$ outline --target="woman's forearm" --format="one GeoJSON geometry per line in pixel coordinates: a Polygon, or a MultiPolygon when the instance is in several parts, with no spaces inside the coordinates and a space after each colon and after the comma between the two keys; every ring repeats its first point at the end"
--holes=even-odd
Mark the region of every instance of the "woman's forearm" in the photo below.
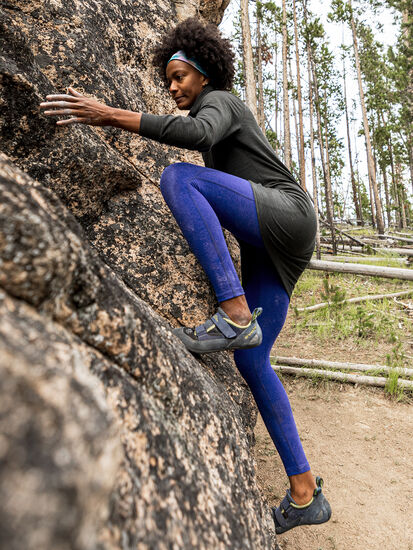
{"type": "Polygon", "coordinates": [[[120,128],[135,133],[139,133],[141,117],[142,113],[139,113],[131,111],[114,108],[111,108],[110,119],[110,125],[114,127],[120,128]]]}

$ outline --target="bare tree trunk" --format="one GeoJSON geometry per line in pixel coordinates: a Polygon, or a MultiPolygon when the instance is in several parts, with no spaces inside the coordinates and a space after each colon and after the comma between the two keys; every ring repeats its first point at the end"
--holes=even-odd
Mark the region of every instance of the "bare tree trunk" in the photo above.
{"type": "Polygon", "coordinates": [[[318,194],[316,171],[314,140],[313,121],[314,117],[313,100],[313,89],[311,77],[310,58],[308,51],[309,47],[307,43],[308,65],[309,107],[310,111],[310,118],[309,122],[310,126],[310,138],[311,160],[312,171],[313,193],[314,206],[315,210],[317,223],[316,238],[316,256],[319,261],[321,258],[320,229],[319,222],[319,217],[318,194]]]}
{"type": "Polygon", "coordinates": [[[388,185],[386,169],[384,166],[382,169],[383,180],[385,195],[386,206],[386,210],[388,225],[390,227],[392,222],[391,219],[391,209],[389,195],[388,185]]]}
{"type": "Polygon", "coordinates": [[[257,4],[256,13],[256,20],[257,42],[257,62],[258,84],[258,93],[259,91],[258,100],[258,123],[262,130],[264,135],[266,134],[265,127],[264,95],[263,90],[262,65],[262,56],[261,39],[260,22],[261,14],[257,4]]]}
{"type": "Polygon", "coordinates": [[[327,220],[330,226],[332,240],[333,254],[337,254],[337,248],[333,215],[333,208],[331,190],[331,182],[329,178],[329,171],[327,168],[327,163],[324,156],[324,142],[322,133],[322,129],[320,107],[320,100],[318,92],[318,85],[317,76],[312,56],[311,47],[310,50],[310,57],[313,79],[313,83],[316,101],[317,126],[318,134],[318,138],[320,149],[320,157],[321,159],[324,179],[327,220]]]}
{"type": "Polygon", "coordinates": [[[401,229],[401,206],[399,201],[399,197],[396,178],[395,170],[394,166],[393,151],[391,143],[391,138],[388,138],[388,147],[390,159],[391,172],[392,178],[392,191],[395,208],[396,226],[401,229]]]}
{"type": "MultiPolygon", "coordinates": [[[[330,161],[329,156],[328,131],[328,127],[327,116],[325,112],[324,122],[325,130],[325,142],[326,164],[326,176],[327,174],[326,183],[326,202],[328,199],[332,213],[332,221],[330,222],[333,226],[334,208],[331,179],[330,161]]],[[[327,93],[325,89],[324,98],[325,104],[327,107],[327,93]]]]}
{"type": "MultiPolygon", "coordinates": [[[[320,103],[319,99],[317,75],[315,70],[311,46],[309,40],[307,39],[306,45],[309,69],[312,75],[312,86],[315,96],[316,103],[317,129],[318,139],[320,150],[320,155],[322,167],[324,183],[326,187],[327,174],[324,157],[323,139],[322,134],[321,126],[320,103]]],[[[333,218],[332,203],[329,201],[326,192],[326,202],[327,220],[330,226],[332,242],[333,254],[337,255],[337,248],[333,218]]],[[[307,25],[307,9],[305,0],[303,1],[304,17],[305,24],[307,25]]],[[[311,102],[312,100],[312,94],[311,96],[311,102]]]]}
{"type": "Polygon", "coordinates": [[[404,192],[403,184],[401,178],[401,174],[402,170],[400,161],[396,161],[396,167],[395,174],[396,176],[398,200],[400,205],[401,227],[402,229],[407,227],[406,218],[404,192]]]}
{"type": "Polygon", "coordinates": [[[347,98],[346,85],[346,73],[345,60],[343,55],[343,81],[344,99],[345,113],[347,134],[347,138],[349,159],[351,180],[352,191],[353,197],[353,201],[358,225],[364,225],[363,220],[361,209],[358,198],[357,193],[357,187],[355,179],[352,159],[352,155],[350,135],[349,121],[348,110],[347,98]]]}
{"type": "Polygon", "coordinates": [[[301,186],[306,191],[305,157],[304,130],[302,100],[300,66],[300,59],[298,37],[298,32],[296,10],[296,2],[293,0],[293,11],[294,25],[295,47],[296,61],[297,83],[297,95],[299,119],[299,158],[300,180],[301,186]]]}
{"type": "Polygon", "coordinates": [[[288,49],[287,21],[286,6],[286,0],[282,0],[282,26],[283,48],[282,47],[283,55],[283,105],[284,127],[284,158],[285,164],[290,171],[291,169],[292,162],[291,153],[290,123],[288,88],[288,69],[287,65],[288,49]]]}
{"type": "Polygon", "coordinates": [[[353,38],[353,45],[356,65],[359,89],[360,100],[362,112],[365,137],[366,141],[367,157],[369,180],[370,180],[373,193],[376,210],[377,227],[379,234],[384,234],[384,224],[381,204],[377,185],[372,152],[369,128],[365,103],[364,99],[364,95],[361,77],[361,71],[358,50],[357,37],[355,23],[351,4],[351,0],[349,0],[349,3],[351,11],[351,26],[353,38]]]}
{"type": "MultiPolygon", "coordinates": [[[[298,129],[297,114],[296,103],[295,94],[295,90],[292,90],[293,93],[291,95],[293,110],[293,114],[295,133],[295,137],[297,152],[297,158],[299,164],[300,148],[298,136],[298,129]]],[[[292,84],[293,80],[291,65],[291,61],[289,58],[288,62],[289,68],[289,75],[290,81],[292,84]]]]}
{"type": "Polygon", "coordinates": [[[360,211],[362,218],[362,225],[364,225],[364,217],[362,203],[363,205],[363,199],[361,191],[360,175],[359,171],[358,158],[357,144],[357,140],[356,136],[352,136],[355,138],[353,140],[355,152],[355,160],[356,166],[357,180],[357,184],[358,200],[360,207],[360,211]]]}
{"type": "Polygon", "coordinates": [[[245,80],[246,102],[247,105],[252,112],[257,121],[258,120],[256,90],[256,86],[253,67],[253,59],[251,37],[248,8],[248,0],[241,0],[240,4],[241,6],[241,21],[242,31],[244,76],[245,80]]]}
{"type": "MultiPolygon", "coordinates": [[[[276,144],[276,153],[279,157],[280,154],[279,143],[281,143],[281,137],[278,131],[278,115],[279,109],[278,86],[278,70],[277,72],[278,64],[278,50],[277,35],[277,31],[275,31],[274,44],[275,49],[275,53],[274,58],[275,58],[274,69],[274,87],[275,97],[274,101],[275,115],[275,122],[276,144]]],[[[275,22],[274,25],[275,28],[275,22]]]]}
{"type": "MultiPolygon", "coordinates": [[[[406,94],[409,99],[410,121],[413,121],[413,73],[412,38],[413,30],[412,32],[413,9],[411,2],[406,2],[402,14],[402,23],[403,37],[405,44],[407,59],[408,73],[406,94]]],[[[407,143],[409,163],[411,184],[413,189],[413,131],[411,124],[407,134],[407,143]]]]}
{"type": "MultiPolygon", "coordinates": [[[[372,224],[373,228],[377,228],[377,222],[375,206],[374,196],[372,188],[372,182],[370,178],[368,176],[369,190],[370,206],[371,210],[372,224]]],[[[367,148],[366,141],[365,140],[365,144],[366,150],[367,148]]],[[[367,155],[367,150],[366,152],[367,155]]]]}

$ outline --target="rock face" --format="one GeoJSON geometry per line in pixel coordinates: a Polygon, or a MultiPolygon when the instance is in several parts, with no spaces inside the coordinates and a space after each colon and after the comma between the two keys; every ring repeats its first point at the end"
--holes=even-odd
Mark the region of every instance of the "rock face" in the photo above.
{"type": "MultiPolygon", "coordinates": [[[[256,413],[249,391],[234,366],[231,354],[220,353],[194,358],[170,332],[171,326],[198,324],[217,308],[212,288],[167,208],[159,189],[159,178],[166,165],[181,160],[201,163],[200,156],[112,129],[97,129],[83,126],[59,128],[37,108],[46,95],[69,85],[118,107],[161,114],[175,111],[148,61],[151,47],[176,16],[174,3],[107,0],[65,2],[58,0],[6,1],[1,12],[2,47],[0,104],[1,138],[0,191],[0,546],[11,549],[228,549],[270,549],[274,543],[272,520],[256,486],[254,464],[250,454],[256,413]]],[[[226,3],[217,1],[208,18],[217,23],[226,3]]],[[[239,267],[236,240],[225,233],[236,263],[239,267]]],[[[206,3],[195,8],[205,14],[213,8],[206,3]]]]}

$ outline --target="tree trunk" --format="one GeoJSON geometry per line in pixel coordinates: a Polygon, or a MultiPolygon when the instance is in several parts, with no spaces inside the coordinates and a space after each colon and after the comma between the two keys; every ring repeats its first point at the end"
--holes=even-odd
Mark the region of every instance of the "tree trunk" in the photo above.
{"type": "Polygon", "coordinates": [[[392,222],[391,217],[391,210],[389,194],[387,177],[386,168],[387,167],[383,167],[382,169],[383,181],[385,196],[386,206],[386,210],[388,225],[388,227],[390,227],[392,222]]]}
{"type": "Polygon", "coordinates": [[[253,67],[253,59],[251,37],[248,8],[248,0],[241,0],[241,21],[242,31],[243,53],[244,78],[245,80],[246,104],[252,112],[256,120],[258,121],[256,90],[256,86],[253,67]]]}
{"type": "Polygon", "coordinates": [[[288,84],[288,67],[287,65],[288,49],[287,20],[286,7],[286,0],[282,0],[282,29],[283,45],[282,49],[283,59],[283,106],[284,128],[284,162],[288,169],[291,170],[292,163],[291,152],[290,123],[289,107],[288,84]]]}
{"type": "MultiPolygon", "coordinates": [[[[406,1],[402,13],[402,28],[407,60],[408,74],[406,95],[409,100],[410,122],[413,122],[413,79],[412,38],[413,30],[412,32],[413,10],[412,4],[406,1]]],[[[413,133],[412,124],[411,124],[407,131],[407,144],[412,191],[413,193],[413,133]]]]}
{"type": "Polygon", "coordinates": [[[375,203],[377,227],[379,234],[384,234],[384,224],[381,204],[377,185],[373,159],[367,113],[364,99],[364,95],[361,77],[361,71],[358,50],[357,37],[355,23],[351,4],[351,0],[349,0],[349,3],[351,11],[351,27],[353,39],[353,44],[358,82],[361,107],[362,112],[364,129],[366,144],[367,154],[368,172],[375,203]]]}
{"type": "MultiPolygon", "coordinates": [[[[280,157],[280,150],[279,145],[281,142],[281,135],[280,137],[281,129],[279,134],[278,130],[278,117],[279,109],[278,86],[278,50],[277,35],[277,31],[275,31],[274,43],[275,53],[274,57],[275,61],[274,66],[274,94],[275,122],[276,144],[276,154],[280,157]]],[[[275,21],[274,26],[275,28],[275,21]]]]}
{"type": "Polygon", "coordinates": [[[401,226],[402,229],[407,227],[406,218],[405,205],[405,201],[403,184],[401,175],[402,169],[399,159],[396,163],[396,168],[395,172],[396,178],[396,185],[398,200],[400,206],[400,210],[401,226]]]}
{"type": "MultiPolygon", "coordinates": [[[[313,359],[306,359],[294,357],[286,357],[276,355],[278,356],[270,356],[270,359],[275,360],[276,363],[294,366],[302,366],[326,368],[331,368],[336,369],[367,372],[370,371],[391,372],[392,368],[388,366],[375,364],[368,364],[330,361],[313,359]]],[[[397,369],[401,374],[411,376],[413,375],[413,369],[398,367],[397,369]]]]}
{"type": "Polygon", "coordinates": [[[343,55],[343,84],[344,98],[345,114],[347,134],[348,151],[349,159],[351,181],[353,200],[357,221],[357,225],[364,225],[361,210],[360,204],[358,199],[357,188],[354,172],[352,159],[352,155],[349,123],[348,108],[346,86],[346,73],[345,60],[343,55]]]}
{"type": "Polygon", "coordinates": [[[391,138],[388,138],[388,147],[389,151],[390,161],[392,180],[392,190],[395,209],[396,224],[398,228],[401,228],[401,210],[397,185],[395,170],[394,166],[393,151],[391,143],[391,138]]]}
{"type": "MultiPolygon", "coordinates": [[[[340,304],[357,303],[369,301],[374,301],[392,298],[396,297],[407,296],[413,293],[413,289],[408,290],[396,292],[395,293],[381,294],[360,296],[346,299],[344,299],[338,303],[340,304]]],[[[333,302],[320,302],[320,303],[305,307],[296,308],[296,311],[301,312],[310,312],[315,311],[326,308],[332,305],[333,302]]],[[[336,301],[334,304],[338,305],[336,301]]]]}
{"type": "MultiPolygon", "coordinates": [[[[376,214],[374,196],[372,186],[372,182],[370,177],[368,177],[369,189],[370,204],[371,210],[372,224],[373,228],[376,228],[377,226],[376,214]]],[[[368,154],[367,151],[367,144],[365,140],[366,151],[366,155],[368,154]]]]}
{"type": "MultiPolygon", "coordinates": [[[[308,39],[306,44],[309,70],[312,75],[312,87],[314,91],[316,104],[317,128],[318,139],[320,150],[320,155],[322,167],[324,183],[326,187],[327,174],[324,157],[324,153],[323,140],[321,126],[321,120],[318,89],[317,75],[315,69],[311,45],[308,39]]],[[[329,201],[326,192],[326,203],[327,219],[330,225],[331,236],[332,240],[333,254],[337,255],[337,247],[335,235],[335,230],[333,220],[333,216],[332,203],[329,201]]],[[[305,26],[308,20],[306,3],[303,1],[304,17],[305,26]]],[[[312,94],[311,96],[311,102],[312,100],[312,94]]]]}
{"type": "Polygon", "coordinates": [[[354,147],[355,151],[355,155],[354,155],[356,167],[357,179],[357,186],[358,200],[360,208],[360,212],[362,221],[362,225],[364,225],[364,221],[363,204],[363,199],[361,189],[360,175],[358,161],[357,139],[357,135],[354,135],[353,138],[354,147]]]}
{"type": "Polygon", "coordinates": [[[348,273],[387,278],[394,278],[404,280],[409,280],[413,281],[413,270],[409,269],[387,267],[366,265],[346,263],[341,263],[333,261],[311,260],[308,265],[307,269],[319,270],[328,272],[343,273],[348,273]]]}
{"type": "MultiPolygon", "coordinates": [[[[331,371],[313,368],[297,367],[292,367],[280,365],[273,365],[272,367],[274,371],[284,373],[302,375],[311,377],[315,375],[334,380],[359,384],[374,386],[385,387],[388,379],[384,377],[366,376],[358,374],[350,374],[337,371],[331,371]]],[[[398,387],[413,389],[413,381],[402,379],[398,379],[397,382],[398,387]]]]}
{"type": "Polygon", "coordinates": [[[315,156],[314,141],[313,118],[314,120],[313,97],[313,89],[311,77],[311,70],[310,63],[311,57],[309,51],[309,43],[307,43],[308,71],[308,83],[309,105],[310,114],[309,118],[310,132],[310,139],[311,161],[312,171],[313,193],[314,206],[315,210],[317,223],[316,238],[316,255],[317,259],[321,259],[320,240],[319,215],[318,196],[316,169],[315,156]]]}
{"type": "MultiPolygon", "coordinates": [[[[325,188],[326,194],[326,201],[328,200],[332,212],[330,224],[333,226],[334,222],[334,207],[332,189],[331,178],[330,161],[329,154],[328,133],[328,129],[327,116],[325,112],[324,124],[325,128],[325,136],[326,172],[325,188]]],[[[327,100],[326,89],[325,91],[324,100],[327,107],[327,100]]]]}
{"type": "Polygon", "coordinates": [[[329,221],[332,240],[333,253],[337,254],[337,247],[335,233],[333,214],[333,206],[331,192],[331,182],[329,179],[329,173],[324,155],[324,142],[322,132],[320,105],[320,100],[318,92],[318,85],[317,76],[311,49],[310,47],[310,57],[313,79],[313,83],[316,101],[317,126],[318,134],[318,138],[320,149],[320,157],[321,159],[324,179],[327,220],[329,221]]]}
{"type": "Polygon", "coordinates": [[[260,26],[260,22],[261,14],[257,4],[256,11],[256,20],[257,42],[257,63],[258,85],[258,123],[262,130],[264,135],[266,135],[265,126],[264,96],[263,90],[263,86],[262,69],[263,71],[262,62],[261,33],[260,26]]]}
{"type": "Polygon", "coordinates": [[[297,83],[297,95],[299,119],[299,159],[300,181],[302,188],[306,191],[305,157],[304,128],[303,118],[302,97],[301,85],[300,66],[300,59],[298,37],[298,32],[296,10],[296,2],[293,0],[293,11],[294,25],[295,47],[296,61],[297,83]]]}
{"type": "MultiPolygon", "coordinates": [[[[292,90],[292,98],[293,114],[295,133],[295,139],[297,151],[297,160],[299,164],[300,150],[300,146],[298,136],[298,131],[297,112],[296,105],[295,90],[292,90]]],[[[293,82],[293,78],[291,66],[291,61],[289,58],[288,62],[289,68],[289,76],[291,84],[293,82]]],[[[299,180],[300,178],[301,177],[296,178],[299,180]]]]}

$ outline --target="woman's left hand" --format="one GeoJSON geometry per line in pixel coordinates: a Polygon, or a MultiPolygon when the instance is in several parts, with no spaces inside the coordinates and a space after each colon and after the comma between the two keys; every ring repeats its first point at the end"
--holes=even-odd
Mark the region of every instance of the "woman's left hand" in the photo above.
{"type": "Polygon", "coordinates": [[[69,86],[68,90],[70,94],[49,95],[45,97],[48,101],[40,104],[40,109],[54,109],[44,111],[44,115],[51,116],[72,115],[72,118],[57,121],[56,125],[67,125],[75,123],[86,124],[96,126],[107,126],[111,124],[111,113],[113,109],[91,98],[84,96],[69,86]]]}

